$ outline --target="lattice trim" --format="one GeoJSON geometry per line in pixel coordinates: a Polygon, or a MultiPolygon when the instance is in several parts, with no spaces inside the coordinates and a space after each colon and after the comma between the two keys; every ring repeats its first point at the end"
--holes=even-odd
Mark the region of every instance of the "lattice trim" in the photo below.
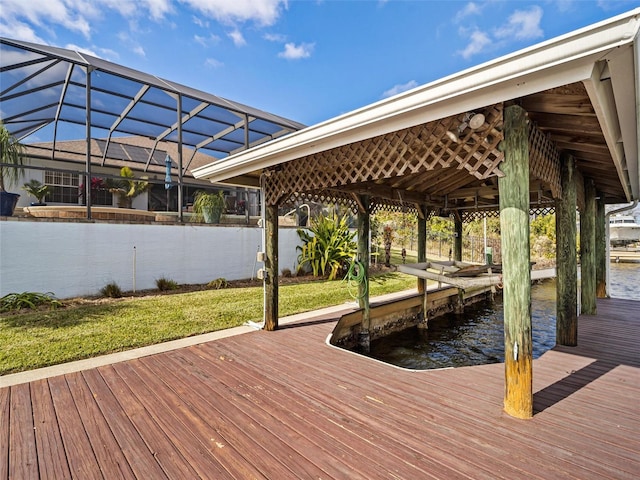
{"type": "MultiPolygon", "coordinates": [[[[485,217],[490,218],[499,218],[500,212],[498,208],[488,210],[467,210],[462,212],[462,219],[464,223],[481,219],[485,217]]],[[[555,213],[555,206],[550,204],[548,205],[540,206],[529,209],[530,216],[540,216],[555,213]]]]}
{"type": "Polygon", "coordinates": [[[536,178],[546,183],[549,187],[554,198],[561,198],[562,194],[560,175],[560,155],[554,143],[543,133],[532,124],[529,129],[529,147],[530,173],[536,178]]]}
{"type": "Polygon", "coordinates": [[[454,116],[405,129],[300,158],[272,169],[266,185],[265,200],[270,205],[278,204],[293,193],[334,189],[347,185],[415,174],[456,164],[458,169],[464,169],[479,179],[503,175],[498,167],[504,157],[497,147],[502,140],[503,108],[501,103],[487,108],[482,111],[485,116],[485,125],[478,130],[464,129],[457,143],[450,138],[448,132],[455,131],[463,121],[463,115],[454,116]]]}

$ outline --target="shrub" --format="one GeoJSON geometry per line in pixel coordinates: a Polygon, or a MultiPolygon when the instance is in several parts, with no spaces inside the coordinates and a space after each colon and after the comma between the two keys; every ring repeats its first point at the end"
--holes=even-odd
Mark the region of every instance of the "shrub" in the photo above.
{"type": "Polygon", "coordinates": [[[292,273],[291,269],[287,268],[283,268],[281,272],[281,276],[285,278],[289,278],[292,277],[292,273]]]}
{"type": "Polygon", "coordinates": [[[160,278],[155,280],[156,285],[159,291],[166,291],[175,290],[179,288],[179,284],[173,280],[162,277],[160,278]]]}
{"type": "Polygon", "coordinates": [[[122,291],[115,281],[104,286],[100,291],[103,297],[118,298],[122,297],[122,291]]]}
{"type": "Polygon", "coordinates": [[[327,276],[329,280],[334,280],[344,264],[353,258],[356,253],[357,247],[354,238],[356,234],[349,231],[346,215],[339,219],[335,214],[331,216],[320,216],[313,220],[310,229],[310,233],[300,228],[297,232],[304,244],[297,248],[300,252],[298,259],[299,269],[303,270],[308,265],[315,276],[327,276]]]}
{"type": "Polygon", "coordinates": [[[0,312],[16,311],[24,308],[33,309],[41,305],[49,305],[51,309],[55,309],[64,305],[54,297],[53,293],[24,292],[22,293],[9,293],[0,299],[0,312]]]}
{"type": "Polygon", "coordinates": [[[220,277],[209,282],[207,285],[209,288],[218,289],[222,289],[228,287],[228,283],[225,278],[220,277]]]}

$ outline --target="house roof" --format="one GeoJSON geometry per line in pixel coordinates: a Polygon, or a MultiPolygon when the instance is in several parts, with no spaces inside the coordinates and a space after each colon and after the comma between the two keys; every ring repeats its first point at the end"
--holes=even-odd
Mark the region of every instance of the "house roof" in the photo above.
{"type": "Polygon", "coordinates": [[[61,140],[70,140],[64,126],[85,126],[87,117],[87,98],[90,98],[90,117],[92,137],[100,130],[107,143],[122,137],[146,137],[152,139],[156,146],[161,142],[170,142],[187,146],[200,153],[208,155],[210,160],[221,158],[303,128],[302,124],[232,101],[82,53],[65,49],[0,38],[0,97],[2,121],[11,134],[28,144],[29,136],[37,132],[40,138],[48,126],[53,144],[61,140]]]}
{"type": "MultiPolygon", "coordinates": [[[[638,85],[640,8],[627,13],[553,39],[372,104],[194,170],[194,176],[216,182],[254,184],[264,169],[285,168],[288,162],[336,161],[334,168],[340,168],[340,158],[346,158],[345,152],[352,156],[384,156],[386,151],[380,147],[412,134],[417,140],[403,145],[400,153],[394,152],[394,167],[406,174],[411,168],[404,169],[397,164],[410,161],[409,155],[422,149],[431,152],[446,151],[448,155],[460,153],[461,148],[453,148],[446,135],[438,135],[438,145],[430,144],[424,138],[433,136],[437,126],[455,126],[463,122],[465,112],[489,111],[508,103],[517,103],[527,110],[530,120],[558,149],[572,153],[583,176],[594,179],[597,189],[605,195],[607,203],[625,202],[640,197],[640,181],[638,167],[638,109],[639,102],[638,85]],[[423,132],[415,130],[421,126],[430,126],[423,132]]],[[[457,166],[448,161],[445,167],[418,175],[406,175],[414,181],[382,173],[373,184],[362,186],[361,191],[384,187],[427,197],[440,184],[440,199],[455,191],[468,189],[466,207],[478,206],[478,189],[496,189],[488,195],[495,199],[498,183],[464,171],[464,162],[457,166]],[[441,186],[444,174],[461,177],[450,182],[448,190],[441,186]]],[[[495,135],[500,135],[501,124],[497,122],[491,125],[495,135]]],[[[490,149],[499,162],[499,149],[495,145],[490,149]]],[[[340,187],[344,189],[349,180],[339,179],[340,187]]],[[[465,145],[462,151],[475,156],[465,145]]]]}

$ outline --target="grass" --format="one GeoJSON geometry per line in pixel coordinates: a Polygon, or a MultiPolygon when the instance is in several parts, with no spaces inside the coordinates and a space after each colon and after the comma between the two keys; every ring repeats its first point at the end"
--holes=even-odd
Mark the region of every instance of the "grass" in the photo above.
{"type": "MultiPolygon", "coordinates": [[[[83,304],[52,310],[0,316],[0,375],[18,372],[129,349],[238,326],[250,320],[261,321],[263,296],[262,287],[248,287],[134,298],[127,298],[89,305],[83,304]]],[[[352,300],[343,281],[315,281],[280,286],[279,307],[281,317],[342,303],[352,300]]],[[[370,295],[375,296],[416,287],[416,278],[400,273],[389,273],[370,279],[370,295]]]]}

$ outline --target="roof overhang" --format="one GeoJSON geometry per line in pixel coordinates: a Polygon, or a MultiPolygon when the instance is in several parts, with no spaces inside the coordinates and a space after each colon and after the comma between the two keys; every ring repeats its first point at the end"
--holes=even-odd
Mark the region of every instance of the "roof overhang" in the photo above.
{"type": "Polygon", "coordinates": [[[604,134],[626,196],[629,200],[640,197],[640,180],[638,170],[638,159],[640,114],[638,33],[640,24],[640,8],[627,13],[533,46],[342,115],[194,170],[194,176],[218,183],[245,184],[246,178],[255,178],[263,169],[326,150],[483,107],[578,82],[584,83],[604,134]]]}

